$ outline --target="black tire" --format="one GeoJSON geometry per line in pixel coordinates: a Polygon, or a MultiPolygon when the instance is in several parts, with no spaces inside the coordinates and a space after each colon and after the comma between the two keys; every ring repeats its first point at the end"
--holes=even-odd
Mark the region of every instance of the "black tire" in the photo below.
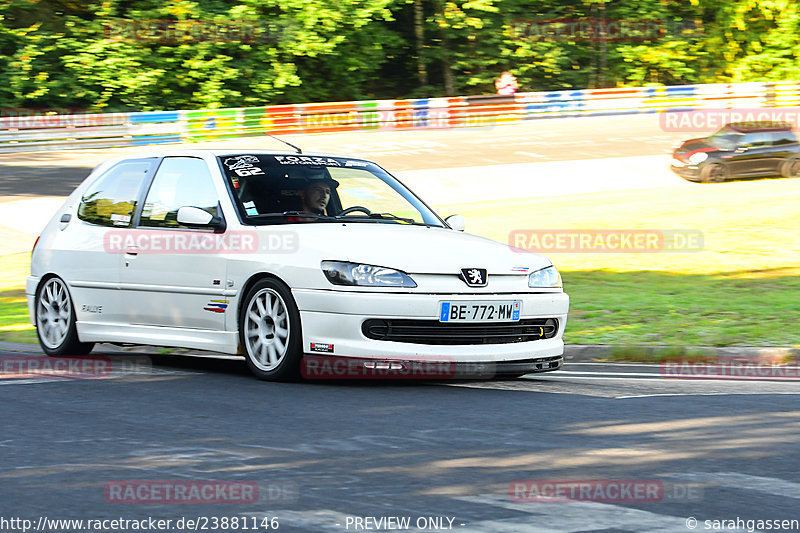
{"type": "Polygon", "coordinates": [[[780,172],[783,177],[791,178],[795,178],[800,177],[800,158],[796,157],[791,157],[784,161],[781,166],[780,172]]]}
{"type": "Polygon", "coordinates": [[[37,335],[40,345],[45,353],[50,356],[75,355],[86,355],[93,349],[94,343],[80,343],[77,332],[75,311],[67,285],[61,278],[55,276],[46,279],[42,282],[37,290],[35,301],[35,318],[37,335]]]}
{"type": "Polygon", "coordinates": [[[718,183],[730,179],[730,171],[727,166],[721,163],[712,163],[704,166],[700,174],[700,181],[704,183],[718,183]]]}
{"type": "Polygon", "coordinates": [[[258,379],[276,381],[290,381],[299,379],[302,356],[302,332],[299,311],[288,287],[275,279],[265,278],[255,283],[245,296],[240,310],[239,321],[240,344],[249,368],[258,379]]]}

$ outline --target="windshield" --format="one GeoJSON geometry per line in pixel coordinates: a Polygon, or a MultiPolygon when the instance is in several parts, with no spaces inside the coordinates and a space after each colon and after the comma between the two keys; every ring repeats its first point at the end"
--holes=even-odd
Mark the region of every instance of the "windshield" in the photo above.
{"type": "Polygon", "coordinates": [[[725,150],[732,150],[736,148],[742,136],[742,133],[736,131],[726,126],[721,129],[707,138],[707,142],[714,147],[725,150]]]}
{"type": "Polygon", "coordinates": [[[363,160],[296,155],[244,154],[218,157],[233,192],[244,222],[254,225],[300,223],[351,222],[409,224],[444,226],[440,218],[398,181],[375,164],[363,160]]]}

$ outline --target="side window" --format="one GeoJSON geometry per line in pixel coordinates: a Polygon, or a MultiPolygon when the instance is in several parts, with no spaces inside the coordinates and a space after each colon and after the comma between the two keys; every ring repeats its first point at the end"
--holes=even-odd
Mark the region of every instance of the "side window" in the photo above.
{"type": "Polygon", "coordinates": [[[741,145],[746,146],[750,148],[757,148],[769,146],[771,145],[771,139],[770,134],[765,132],[759,133],[753,133],[745,135],[742,141],[741,145]]]}
{"type": "Polygon", "coordinates": [[[777,146],[782,145],[797,143],[797,139],[792,131],[779,131],[772,133],[773,139],[773,145],[777,146]]]}
{"type": "Polygon", "coordinates": [[[184,227],[176,221],[178,208],[188,206],[200,208],[215,216],[217,215],[218,197],[206,162],[202,159],[187,157],[171,157],[163,159],[145,200],[140,221],[140,226],[177,228],[184,227]]]}
{"type": "Polygon", "coordinates": [[[141,187],[147,175],[155,160],[142,159],[120,162],[109,169],[84,193],[78,208],[77,214],[80,219],[93,224],[118,227],[129,227],[141,187]]]}

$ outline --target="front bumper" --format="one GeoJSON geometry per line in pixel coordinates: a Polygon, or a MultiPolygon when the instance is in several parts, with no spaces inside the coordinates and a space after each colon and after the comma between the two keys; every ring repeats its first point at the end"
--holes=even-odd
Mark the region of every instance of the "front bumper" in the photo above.
{"type": "Polygon", "coordinates": [[[352,357],[365,359],[409,361],[438,361],[452,363],[518,364],[523,366],[510,368],[505,373],[543,371],[540,359],[563,355],[563,336],[570,299],[565,293],[511,294],[433,294],[358,292],[349,292],[330,290],[296,290],[292,293],[300,309],[303,331],[303,351],[311,355],[352,357]],[[417,344],[369,339],[362,333],[362,324],[369,319],[407,319],[438,320],[440,301],[466,301],[477,300],[522,300],[521,318],[556,318],[559,324],[558,331],[552,338],[503,344],[474,344],[440,345],[417,344]]]}
{"type": "Polygon", "coordinates": [[[521,361],[492,363],[456,363],[449,361],[420,361],[396,360],[391,358],[379,359],[370,359],[313,355],[306,355],[301,364],[301,375],[306,379],[330,380],[335,379],[410,379],[417,380],[488,379],[507,376],[518,376],[524,374],[548,372],[560,369],[564,363],[561,355],[521,361]]]}
{"type": "Polygon", "coordinates": [[[670,168],[674,172],[684,179],[695,181],[699,179],[700,175],[700,169],[698,165],[690,165],[680,166],[672,164],[670,168]]]}

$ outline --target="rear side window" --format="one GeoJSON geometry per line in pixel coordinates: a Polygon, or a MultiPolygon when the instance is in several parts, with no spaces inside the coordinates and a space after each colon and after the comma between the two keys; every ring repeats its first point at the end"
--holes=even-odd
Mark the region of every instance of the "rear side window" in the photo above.
{"type": "Polygon", "coordinates": [[[753,148],[763,147],[770,146],[772,141],[769,133],[765,132],[760,132],[756,133],[752,133],[745,135],[741,142],[741,146],[747,146],[753,148]]]}
{"type": "Polygon", "coordinates": [[[120,162],[109,169],[93,184],[85,192],[79,205],[77,214],[80,219],[93,224],[117,227],[129,227],[141,188],[153,164],[156,159],[140,159],[120,162]]]}
{"type": "Polygon", "coordinates": [[[773,145],[782,145],[796,143],[797,139],[792,131],[779,131],[772,133],[773,139],[773,145]]]}

